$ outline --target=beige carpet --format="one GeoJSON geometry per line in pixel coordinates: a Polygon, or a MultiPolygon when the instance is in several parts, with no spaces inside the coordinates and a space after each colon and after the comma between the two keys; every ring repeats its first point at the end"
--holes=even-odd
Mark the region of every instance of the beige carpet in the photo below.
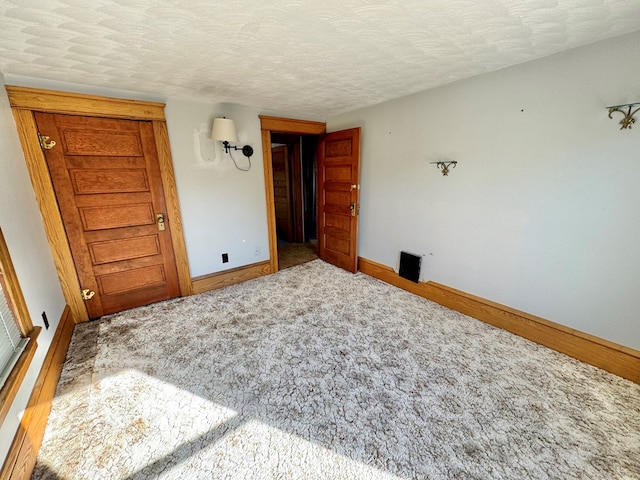
{"type": "Polygon", "coordinates": [[[317,260],[273,275],[197,296],[163,302],[76,327],[33,478],[66,479],[402,479],[640,479],[640,386],[360,274],[353,275],[317,260]]]}
{"type": "Polygon", "coordinates": [[[280,270],[288,268],[314,260],[318,258],[316,245],[313,243],[307,242],[309,243],[297,243],[289,244],[284,246],[278,247],[278,266],[280,270]]]}

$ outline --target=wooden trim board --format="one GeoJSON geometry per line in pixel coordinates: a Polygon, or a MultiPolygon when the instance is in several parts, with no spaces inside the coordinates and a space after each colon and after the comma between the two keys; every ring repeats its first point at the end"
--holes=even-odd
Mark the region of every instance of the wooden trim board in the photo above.
{"type": "Polygon", "coordinates": [[[70,342],[75,324],[71,310],[67,305],[64,310],[39,374],[26,409],[0,474],[0,479],[15,480],[26,480],[30,478],[41,444],[56,389],[70,342]]]}
{"type": "Polygon", "coordinates": [[[270,260],[249,265],[235,268],[221,272],[192,278],[193,289],[193,293],[197,294],[239,283],[272,273],[270,260]]]}
{"type": "Polygon", "coordinates": [[[324,134],[326,130],[326,124],[322,122],[293,119],[278,117],[259,115],[262,130],[269,130],[270,132],[283,133],[292,133],[302,135],[315,135],[324,134]]]}
{"type": "Polygon", "coordinates": [[[3,423],[22,384],[37,349],[37,339],[41,331],[41,327],[35,327],[28,336],[29,340],[24,350],[19,357],[17,362],[14,366],[11,373],[6,380],[4,385],[0,391],[0,425],[3,423]]]}
{"type": "Polygon", "coordinates": [[[6,89],[12,107],[21,109],[34,110],[45,112],[92,116],[103,116],[114,118],[145,120],[165,120],[164,104],[155,102],[149,102],[74,93],[46,90],[34,88],[6,85],[6,89]]]}
{"type": "Polygon", "coordinates": [[[0,387],[0,425],[3,423],[22,384],[37,349],[37,339],[42,327],[34,328],[24,296],[1,228],[0,229],[0,283],[2,287],[0,297],[7,300],[8,306],[12,310],[13,316],[22,337],[29,337],[28,343],[17,359],[4,383],[0,387]]]}
{"type": "Polygon", "coordinates": [[[621,345],[509,307],[431,281],[415,283],[400,277],[391,267],[360,257],[359,268],[361,272],[489,324],[503,329],[537,343],[637,383],[640,383],[640,351],[621,345]]]}
{"type": "Polygon", "coordinates": [[[271,131],[262,129],[261,133],[263,153],[263,163],[265,190],[269,247],[269,255],[271,272],[276,273],[278,269],[277,234],[276,227],[275,204],[275,199],[273,179],[273,163],[271,145],[271,131]]]}
{"type": "Polygon", "coordinates": [[[50,245],[54,262],[65,298],[77,322],[88,321],[88,314],[80,293],[81,289],[65,230],[45,158],[37,139],[38,132],[32,111],[13,108],[13,113],[28,170],[40,211],[48,241],[50,245]]]}
{"type": "Polygon", "coordinates": [[[193,294],[193,288],[191,280],[181,215],[178,199],[175,177],[170,149],[169,137],[166,122],[157,120],[153,122],[154,134],[166,205],[168,219],[171,224],[171,238],[173,247],[181,294],[183,296],[188,296],[193,294]]]}

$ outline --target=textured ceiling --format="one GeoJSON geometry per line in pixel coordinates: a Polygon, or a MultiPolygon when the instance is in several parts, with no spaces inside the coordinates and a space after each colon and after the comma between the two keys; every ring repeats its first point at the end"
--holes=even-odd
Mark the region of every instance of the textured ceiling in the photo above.
{"type": "Polygon", "coordinates": [[[640,30],[640,0],[275,0],[0,0],[0,73],[9,74],[176,97],[198,98],[256,106],[262,109],[321,118],[362,107],[632,31],[640,30]]]}

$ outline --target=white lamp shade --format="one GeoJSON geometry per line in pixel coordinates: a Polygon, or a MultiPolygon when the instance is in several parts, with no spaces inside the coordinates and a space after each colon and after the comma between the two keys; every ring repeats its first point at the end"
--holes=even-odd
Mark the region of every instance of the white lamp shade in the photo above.
{"type": "Polygon", "coordinates": [[[236,143],[238,142],[238,138],[234,121],[230,119],[222,117],[223,118],[215,118],[213,122],[212,130],[211,134],[211,138],[216,141],[224,141],[236,143]]]}

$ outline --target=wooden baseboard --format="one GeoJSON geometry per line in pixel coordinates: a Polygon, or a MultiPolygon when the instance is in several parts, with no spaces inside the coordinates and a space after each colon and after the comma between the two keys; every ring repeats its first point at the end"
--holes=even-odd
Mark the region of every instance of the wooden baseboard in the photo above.
{"type": "Polygon", "coordinates": [[[512,308],[431,281],[415,283],[400,277],[392,268],[364,258],[359,258],[359,268],[361,272],[489,324],[506,330],[510,332],[637,383],[640,383],[640,351],[618,344],[512,308]]]}
{"type": "Polygon", "coordinates": [[[75,324],[70,308],[66,306],[37,379],[30,399],[0,474],[0,479],[15,480],[26,480],[30,478],[41,444],[53,400],[75,324]]]}
{"type": "Polygon", "coordinates": [[[265,261],[232,269],[217,273],[192,278],[193,289],[193,293],[197,294],[239,283],[255,278],[272,273],[271,265],[270,261],[265,261]]]}

